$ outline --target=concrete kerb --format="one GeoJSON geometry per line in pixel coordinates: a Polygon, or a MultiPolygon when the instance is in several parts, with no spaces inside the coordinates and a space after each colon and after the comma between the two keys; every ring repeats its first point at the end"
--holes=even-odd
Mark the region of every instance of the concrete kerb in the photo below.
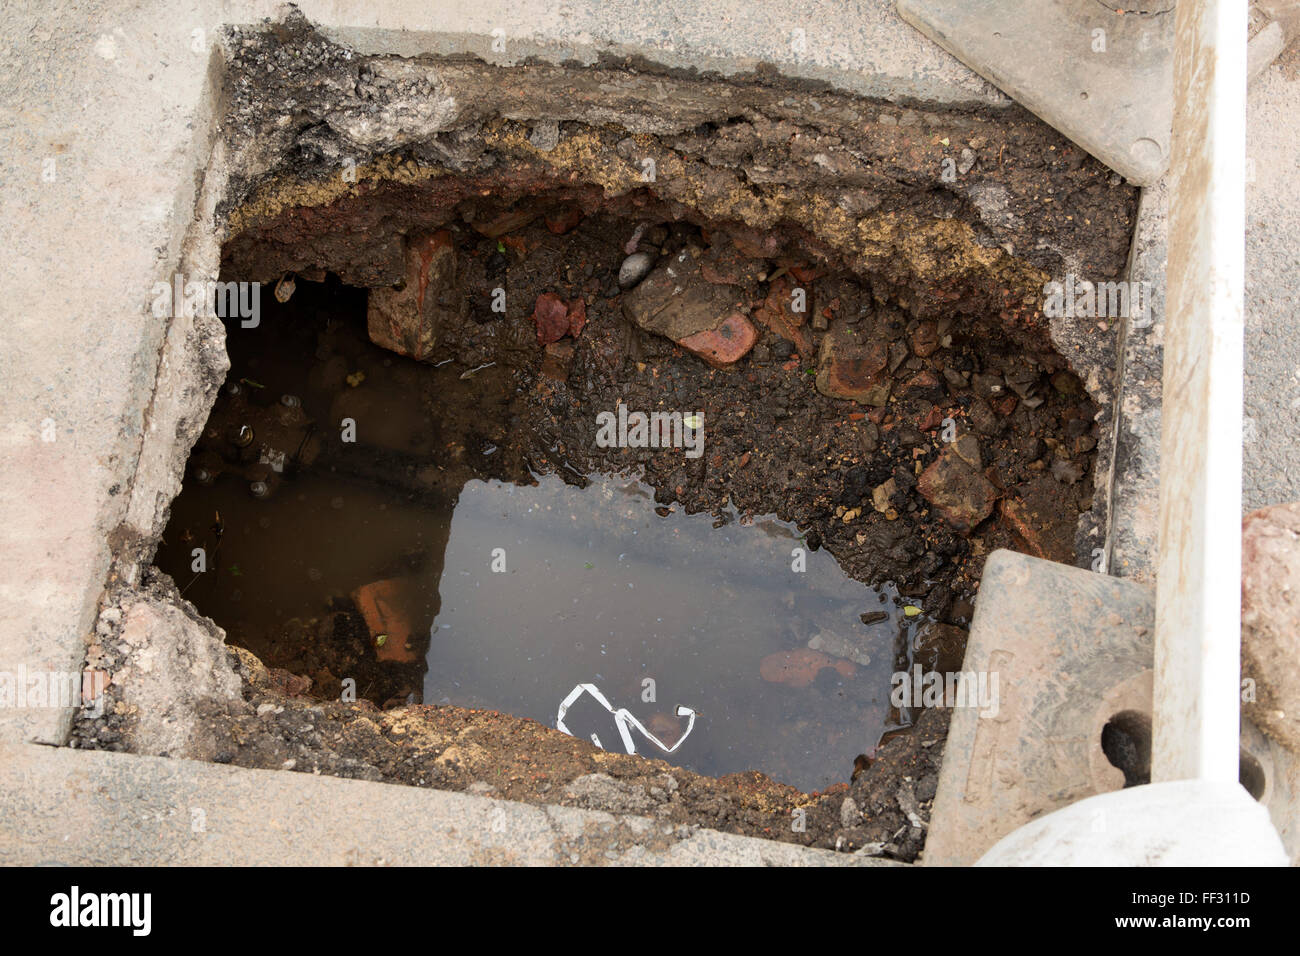
{"type": "Polygon", "coordinates": [[[291,772],[252,770],[192,761],[22,745],[0,745],[0,792],[5,795],[6,813],[0,817],[0,865],[571,865],[676,865],[889,866],[891,861],[691,828],[676,828],[652,819],[558,806],[533,806],[481,796],[291,772]]]}

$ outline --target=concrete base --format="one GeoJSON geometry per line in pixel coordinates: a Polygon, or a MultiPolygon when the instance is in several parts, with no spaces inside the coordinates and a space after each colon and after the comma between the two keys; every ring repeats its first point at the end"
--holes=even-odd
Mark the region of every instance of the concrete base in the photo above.
{"type": "MultiPolygon", "coordinates": [[[[996,708],[957,707],[953,712],[925,856],[926,865],[968,865],[979,859],[994,843],[1031,820],[1092,796],[1121,789],[1125,777],[1101,749],[1102,730],[1115,715],[1128,711],[1151,715],[1154,614],[1154,594],[1137,583],[999,550],[987,560],[962,672],[998,676],[996,708]]],[[[1261,802],[1267,807],[1292,859],[1300,859],[1299,803],[1300,764],[1291,753],[1267,740],[1250,723],[1243,723],[1242,748],[1258,766],[1264,780],[1261,802]]]]}

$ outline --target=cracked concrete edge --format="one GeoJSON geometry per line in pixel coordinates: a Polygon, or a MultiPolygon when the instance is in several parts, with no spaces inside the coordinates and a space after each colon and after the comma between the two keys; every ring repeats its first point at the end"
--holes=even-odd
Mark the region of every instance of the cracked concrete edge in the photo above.
{"type": "MultiPolygon", "coordinates": [[[[9,359],[0,370],[0,441],[8,466],[0,474],[0,502],[7,516],[0,534],[0,672],[77,672],[109,568],[111,539],[127,512],[126,489],[136,469],[166,325],[149,314],[152,287],[172,273],[193,213],[209,142],[197,129],[215,121],[208,69],[197,65],[188,46],[191,24],[211,24],[212,8],[201,0],[186,0],[161,15],[157,8],[88,11],[74,3],[51,8],[7,7],[0,15],[0,45],[8,62],[27,65],[0,75],[0,218],[7,234],[22,238],[2,267],[6,320],[0,324],[0,349],[9,359]],[[95,240],[69,272],[75,236],[95,240]]],[[[0,738],[61,744],[69,731],[70,711],[53,707],[0,712],[0,738]]]]}
{"type": "MultiPolygon", "coordinates": [[[[180,491],[187,458],[201,431],[229,365],[223,323],[213,315],[188,316],[181,310],[167,322],[157,361],[155,385],[148,404],[136,464],[131,473],[128,503],[123,530],[134,539],[153,540],[163,532],[172,500],[180,491]]],[[[188,281],[214,281],[219,274],[221,235],[215,209],[225,193],[229,173],[224,142],[218,137],[220,92],[225,70],[222,47],[214,44],[209,60],[206,84],[199,114],[192,125],[208,161],[200,169],[201,180],[192,221],[185,233],[176,272],[188,281]]],[[[135,562],[123,568],[135,574],[135,562]]]]}
{"type": "MultiPolygon", "coordinates": [[[[842,90],[897,102],[917,101],[959,107],[1010,107],[1011,99],[905,23],[890,0],[805,0],[799,3],[751,4],[734,0],[699,5],[659,0],[484,0],[471,5],[400,0],[379,4],[330,0],[298,0],[298,8],[330,39],[364,53],[388,53],[408,57],[432,54],[473,54],[492,64],[513,65],[535,58],[555,63],[576,62],[589,66],[604,56],[638,58],[665,67],[733,76],[772,66],[784,76],[825,83],[842,90]]],[[[230,2],[228,22],[249,22],[271,14],[272,5],[264,2],[230,2]]]]}
{"type": "Polygon", "coordinates": [[[0,743],[0,794],[7,812],[0,819],[0,865],[530,865],[897,866],[891,861],[700,829],[671,826],[649,818],[558,806],[540,807],[474,795],[290,772],[255,770],[183,760],[0,743]]]}
{"type": "Polygon", "coordinates": [[[1115,402],[1109,451],[1111,458],[1108,492],[1110,514],[1106,566],[1109,573],[1154,586],[1159,540],[1159,516],[1158,512],[1165,303],[1165,273],[1167,254],[1168,185],[1165,178],[1142,190],[1126,279],[1147,291],[1150,314],[1139,320],[1124,320],[1122,327],[1115,402]]]}

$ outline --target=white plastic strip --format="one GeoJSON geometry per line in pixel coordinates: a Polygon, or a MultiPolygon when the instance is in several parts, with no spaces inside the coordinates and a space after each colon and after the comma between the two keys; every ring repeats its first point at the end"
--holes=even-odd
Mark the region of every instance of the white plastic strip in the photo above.
{"type": "Polygon", "coordinates": [[[1175,106],[1170,177],[1171,182],[1161,448],[1160,533],[1155,661],[1152,781],[1187,779],[1237,780],[1239,732],[1245,121],[1246,103],[1246,16],[1242,0],[1180,0],[1176,11],[1174,73],[1175,106]]]}
{"type": "MultiPolygon", "coordinates": [[[[673,746],[669,747],[652,734],[637,718],[624,708],[616,709],[594,684],[579,683],[559,705],[556,723],[557,729],[566,734],[574,736],[564,723],[569,708],[585,693],[589,693],[613,717],[627,754],[635,754],[636,750],[631,734],[631,728],[635,727],[653,744],[666,753],[672,753],[682,745],[693,729],[697,713],[690,708],[678,705],[675,712],[678,717],[688,717],[688,723],[685,731],[673,746]]],[[[592,740],[595,745],[603,748],[598,737],[592,733],[592,740]]]]}

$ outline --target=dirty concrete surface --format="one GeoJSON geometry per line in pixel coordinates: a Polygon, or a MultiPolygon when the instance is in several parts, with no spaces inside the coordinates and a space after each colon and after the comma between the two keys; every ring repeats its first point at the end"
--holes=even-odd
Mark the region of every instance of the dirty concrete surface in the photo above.
{"type": "Polygon", "coordinates": [[[1295,75],[1288,76],[1287,62],[1279,61],[1254,83],[1248,95],[1248,179],[1246,197],[1246,326],[1243,510],[1300,500],[1300,446],[1295,439],[1295,420],[1300,408],[1300,356],[1295,333],[1300,304],[1294,277],[1300,273],[1300,255],[1295,238],[1300,229],[1300,133],[1292,119],[1300,105],[1300,86],[1295,75]]]}

